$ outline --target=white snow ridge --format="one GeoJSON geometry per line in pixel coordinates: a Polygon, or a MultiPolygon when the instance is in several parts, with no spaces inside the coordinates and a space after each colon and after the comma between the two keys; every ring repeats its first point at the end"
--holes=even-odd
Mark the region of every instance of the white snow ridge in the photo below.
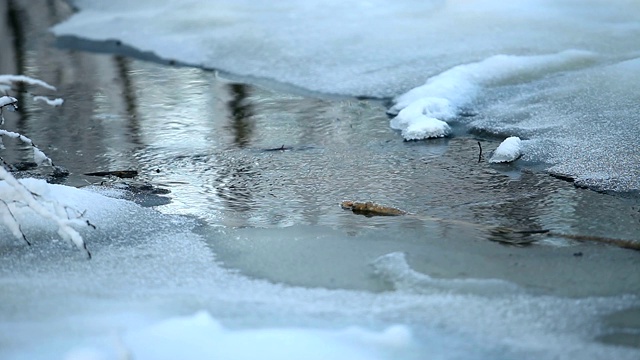
{"type": "Polygon", "coordinates": [[[519,158],[522,154],[521,147],[521,139],[515,136],[511,136],[504,140],[496,149],[491,156],[489,160],[490,163],[507,163],[512,162],[519,158]]]}

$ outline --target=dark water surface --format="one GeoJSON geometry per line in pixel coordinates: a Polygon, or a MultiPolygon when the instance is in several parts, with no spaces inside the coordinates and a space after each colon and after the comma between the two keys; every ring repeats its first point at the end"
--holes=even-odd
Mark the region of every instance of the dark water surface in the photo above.
{"type": "MultiPolygon", "coordinates": [[[[50,25],[68,9],[61,5],[48,13],[34,13],[18,6],[28,30],[4,47],[12,56],[5,56],[0,63],[0,73],[19,73],[38,78],[55,85],[66,103],[59,109],[33,103],[28,96],[18,93],[22,107],[19,113],[5,114],[8,129],[29,135],[56,163],[69,169],[71,174],[63,183],[77,187],[105,179],[81,175],[87,172],[138,169],[140,181],[171,191],[157,211],[198,217],[204,222],[202,229],[219,261],[249,276],[295,285],[389,291],[389,285],[367,274],[371,260],[390,252],[403,251],[414,270],[442,278],[496,278],[510,280],[535,292],[565,296],[640,295],[639,252],[593,243],[581,243],[540,235],[537,243],[523,248],[496,243],[484,226],[491,225],[528,229],[551,229],[558,232],[640,240],[640,203],[637,198],[593,192],[541,173],[539,164],[491,165],[478,159],[480,141],[486,155],[499,144],[498,139],[469,135],[460,127],[454,138],[406,143],[389,126],[382,102],[352,99],[316,99],[229,81],[211,72],[52,47],[52,36],[29,33],[50,25]],[[372,201],[408,211],[412,215],[400,217],[361,217],[338,207],[342,200],[372,201]]],[[[7,140],[3,156],[8,162],[30,160],[30,149],[7,140]]],[[[639,337],[628,334],[608,337],[606,341],[631,343],[639,337]]],[[[640,327],[636,310],[630,328],[640,327]]],[[[2,30],[13,33],[15,27],[2,30]]]]}

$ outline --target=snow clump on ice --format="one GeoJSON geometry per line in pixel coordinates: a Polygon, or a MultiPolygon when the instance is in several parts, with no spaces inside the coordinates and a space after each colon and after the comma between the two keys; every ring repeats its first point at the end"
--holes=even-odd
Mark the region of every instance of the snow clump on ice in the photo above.
{"type": "Polygon", "coordinates": [[[512,162],[519,158],[522,154],[521,147],[521,139],[515,136],[511,136],[504,140],[493,153],[489,160],[490,163],[505,163],[512,162]]]}

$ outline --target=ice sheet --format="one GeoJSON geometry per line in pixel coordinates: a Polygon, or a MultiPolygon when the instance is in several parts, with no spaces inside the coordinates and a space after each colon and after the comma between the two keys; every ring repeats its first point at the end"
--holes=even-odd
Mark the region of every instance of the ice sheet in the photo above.
{"type": "Polygon", "coordinates": [[[101,1],[74,1],[82,11],[52,29],[56,35],[72,35],[94,40],[117,39],[140,50],[153,52],[165,59],[173,59],[189,64],[214,68],[235,74],[273,80],[306,89],[325,93],[382,97],[392,97],[420,84],[427,78],[459,64],[471,63],[499,54],[529,55],[551,53],[576,48],[618,56],[638,47],[636,40],[640,35],[640,5],[633,1],[621,1],[610,7],[610,1],[592,0],[578,4],[573,1],[520,0],[506,4],[502,1],[406,1],[397,3],[380,0],[358,1],[306,1],[286,0],[275,3],[248,1],[207,1],[175,0],[158,3],[152,0],[137,1],[134,7],[128,0],[101,1]]]}
{"type": "MultiPolygon", "coordinates": [[[[444,359],[466,358],[477,359],[541,358],[636,359],[638,350],[608,346],[592,341],[598,333],[601,315],[637,304],[635,296],[575,299],[533,295],[516,291],[504,282],[439,280],[431,287],[431,278],[410,268],[401,255],[392,254],[377,260],[378,273],[402,285],[395,290],[381,293],[286,286],[248,278],[219,266],[206,242],[194,232],[198,222],[183,217],[164,215],[125,200],[108,198],[95,193],[52,184],[49,194],[70,206],[87,209],[86,217],[98,227],[83,234],[94,255],[89,262],[76,250],[55,242],[56,235],[44,223],[32,222],[26,231],[41,234],[31,247],[15,242],[1,229],[0,276],[4,299],[0,303],[0,357],[8,359],[81,358],[115,358],[129,352],[134,358],[156,358],[156,349],[164,354],[189,353],[196,359],[227,352],[237,358],[296,358],[314,354],[360,358],[421,359],[427,354],[444,359]],[[168,334],[170,338],[159,343],[168,334]]],[[[226,229],[219,235],[234,237],[234,230],[226,229]]]]}

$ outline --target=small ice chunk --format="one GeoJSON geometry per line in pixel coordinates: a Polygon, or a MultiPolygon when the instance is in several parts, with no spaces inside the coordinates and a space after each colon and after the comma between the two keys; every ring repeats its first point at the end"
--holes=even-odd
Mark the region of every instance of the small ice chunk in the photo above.
{"type": "Polygon", "coordinates": [[[489,161],[491,163],[504,163],[511,162],[517,159],[522,155],[521,148],[521,139],[515,136],[511,136],[504,140],[493,153],[489,161]]]}

